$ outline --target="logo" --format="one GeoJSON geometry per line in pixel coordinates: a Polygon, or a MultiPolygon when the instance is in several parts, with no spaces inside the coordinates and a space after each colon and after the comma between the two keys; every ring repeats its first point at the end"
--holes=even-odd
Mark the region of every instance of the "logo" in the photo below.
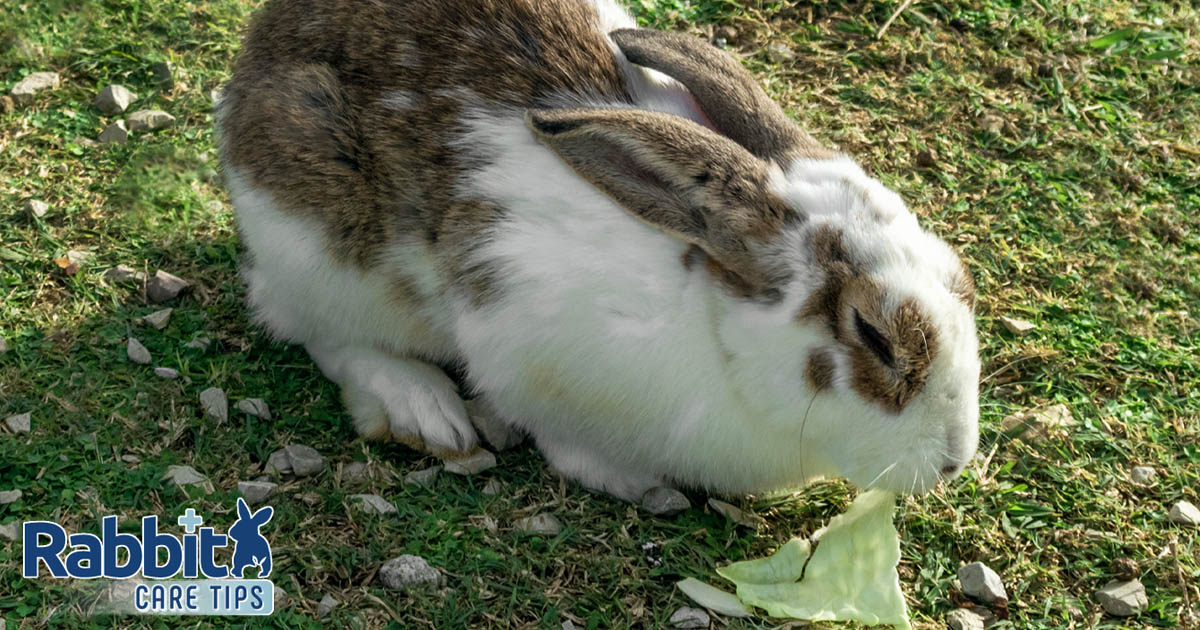
{"type": "Polygon", "coordinates": [[[201,527],[205,520],[189,507],[176,521],[185,533],[181,536],[159,532],[157,515],[141,518],[141,536],[118,532],[118,516],[102,517],[101,536],[87,533],[68,534],[60,524],[49,521],[30,521],[23,524],[23,577],[30,579],[41,577],[43,572],[54,578],[126,580],[141,577],[150,579],[133,588],[133,609],[143,614],[260,615],[273,613],[273,583],[267,579],[273,570],[270,544],[260,531],[273,517],[273,507],[264,507],[252,512],[241,497],[237,501],[238,518],[225,534],[217,534],[213,527],[201,527]],[[231,540],[233,544],[232,566],[216,562],[216,551],[229,546],[231,540]]]}

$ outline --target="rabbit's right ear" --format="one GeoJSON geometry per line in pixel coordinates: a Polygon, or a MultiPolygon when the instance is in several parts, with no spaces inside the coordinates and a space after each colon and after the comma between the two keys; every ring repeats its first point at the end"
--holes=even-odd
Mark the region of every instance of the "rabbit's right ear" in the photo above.
{"type": "Polygon", "coordinates": [[[254,523],[261,526],[263,524],[268,523],[273,515],[273,508],[269,506],[261,508],[254,513],[252,519],[254,523]]]}
{"type": "Polygon", "coordinates": [[[243,498],[239,497],[237,500],[237,509],[240,520],[250,521],[252,517],[249,509],[243,498]]]}
{"type": "Polygon", "coordinates": [[[703,250],[718,266],[725,284],[744,297],[768,296],[781,280],[757,261],[751,244],[769,240],[798,216],[768,189],[773,167],[730,139],[682,117],[640,110],[575,108],[571,109],[534,109],[527,112],[527,123],[537,139],[560,157],[574,171],[639,218],[703,250]]]}

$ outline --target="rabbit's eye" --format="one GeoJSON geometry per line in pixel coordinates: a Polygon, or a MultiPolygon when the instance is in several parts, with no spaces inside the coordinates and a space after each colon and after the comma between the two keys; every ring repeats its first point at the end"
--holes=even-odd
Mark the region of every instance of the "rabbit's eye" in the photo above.
{"type": "Polygon", "coordinates": [[[855,326],[863,345],[873,353],[886,365],[890,367],[894,362],[894,356],[889,342],[879,330],[864,320],[855,308],[855,326]]]}

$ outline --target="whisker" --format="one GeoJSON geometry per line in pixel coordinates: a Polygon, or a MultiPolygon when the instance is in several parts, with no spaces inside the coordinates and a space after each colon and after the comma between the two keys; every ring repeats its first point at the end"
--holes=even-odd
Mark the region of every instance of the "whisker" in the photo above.
{"type": "Polygon", "coordinates": [[[806,409],[803,419],[799,436],[801,457],[800,458],[800,471],[801,477],[806,484],[808,480],[804,470],[805,466],[804,447],[805,447],[804,434],[809,414],[817,396],[817,392],[814,392],[806,409]]]}
{"type": "Polygon", "coordinates": [[[878,481],[892,470],[900,463],[898,459],[885,468],[873,479],[864,487],[868,489],[872,487],[878,481]]]}

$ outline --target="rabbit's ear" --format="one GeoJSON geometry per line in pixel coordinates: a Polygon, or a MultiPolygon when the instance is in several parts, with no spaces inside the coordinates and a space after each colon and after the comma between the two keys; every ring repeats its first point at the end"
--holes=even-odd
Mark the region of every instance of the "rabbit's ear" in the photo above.
{"type": "Polygon", "coordinates": [[[788,222],[799,219],[792,209],[768,189],[773,167],[730,139],[682,117],[647,111],[579,108],[575,109],[536,109],[527,111],[527,122],[538,140],[557,154],[567,165],[638,218],[705,251],[723,282],[745,298],[767,294],[782,279],[775,277],[756,260],[751,244],[770,241],[788,222]]]}
{"type": "Polygon", "coordinates": [[[237,508],[240,521],[241,520],[251,520],[251,513],[247,505],[242,497],[237,498],[237,508]]]}
{"type": "Polygon", "coordinates": [[[760,158],[776,160],[799,157],[827,158],[833,155],[800,129],[765,92],[746,69],[733,57],[699,38],[682,33],[647,29],[619,29],[608,35],[632,63],[660,71],[684,84],[707,116],[721,133],[731,138],[760,158]]]}
{"type": "Polygon", "coordinates": [[[273,515],[273,507],[268,506],[260,509],[255,512],[252,518],[254,523],[261,526],[263,524],[269,522],[273,515]]]}

